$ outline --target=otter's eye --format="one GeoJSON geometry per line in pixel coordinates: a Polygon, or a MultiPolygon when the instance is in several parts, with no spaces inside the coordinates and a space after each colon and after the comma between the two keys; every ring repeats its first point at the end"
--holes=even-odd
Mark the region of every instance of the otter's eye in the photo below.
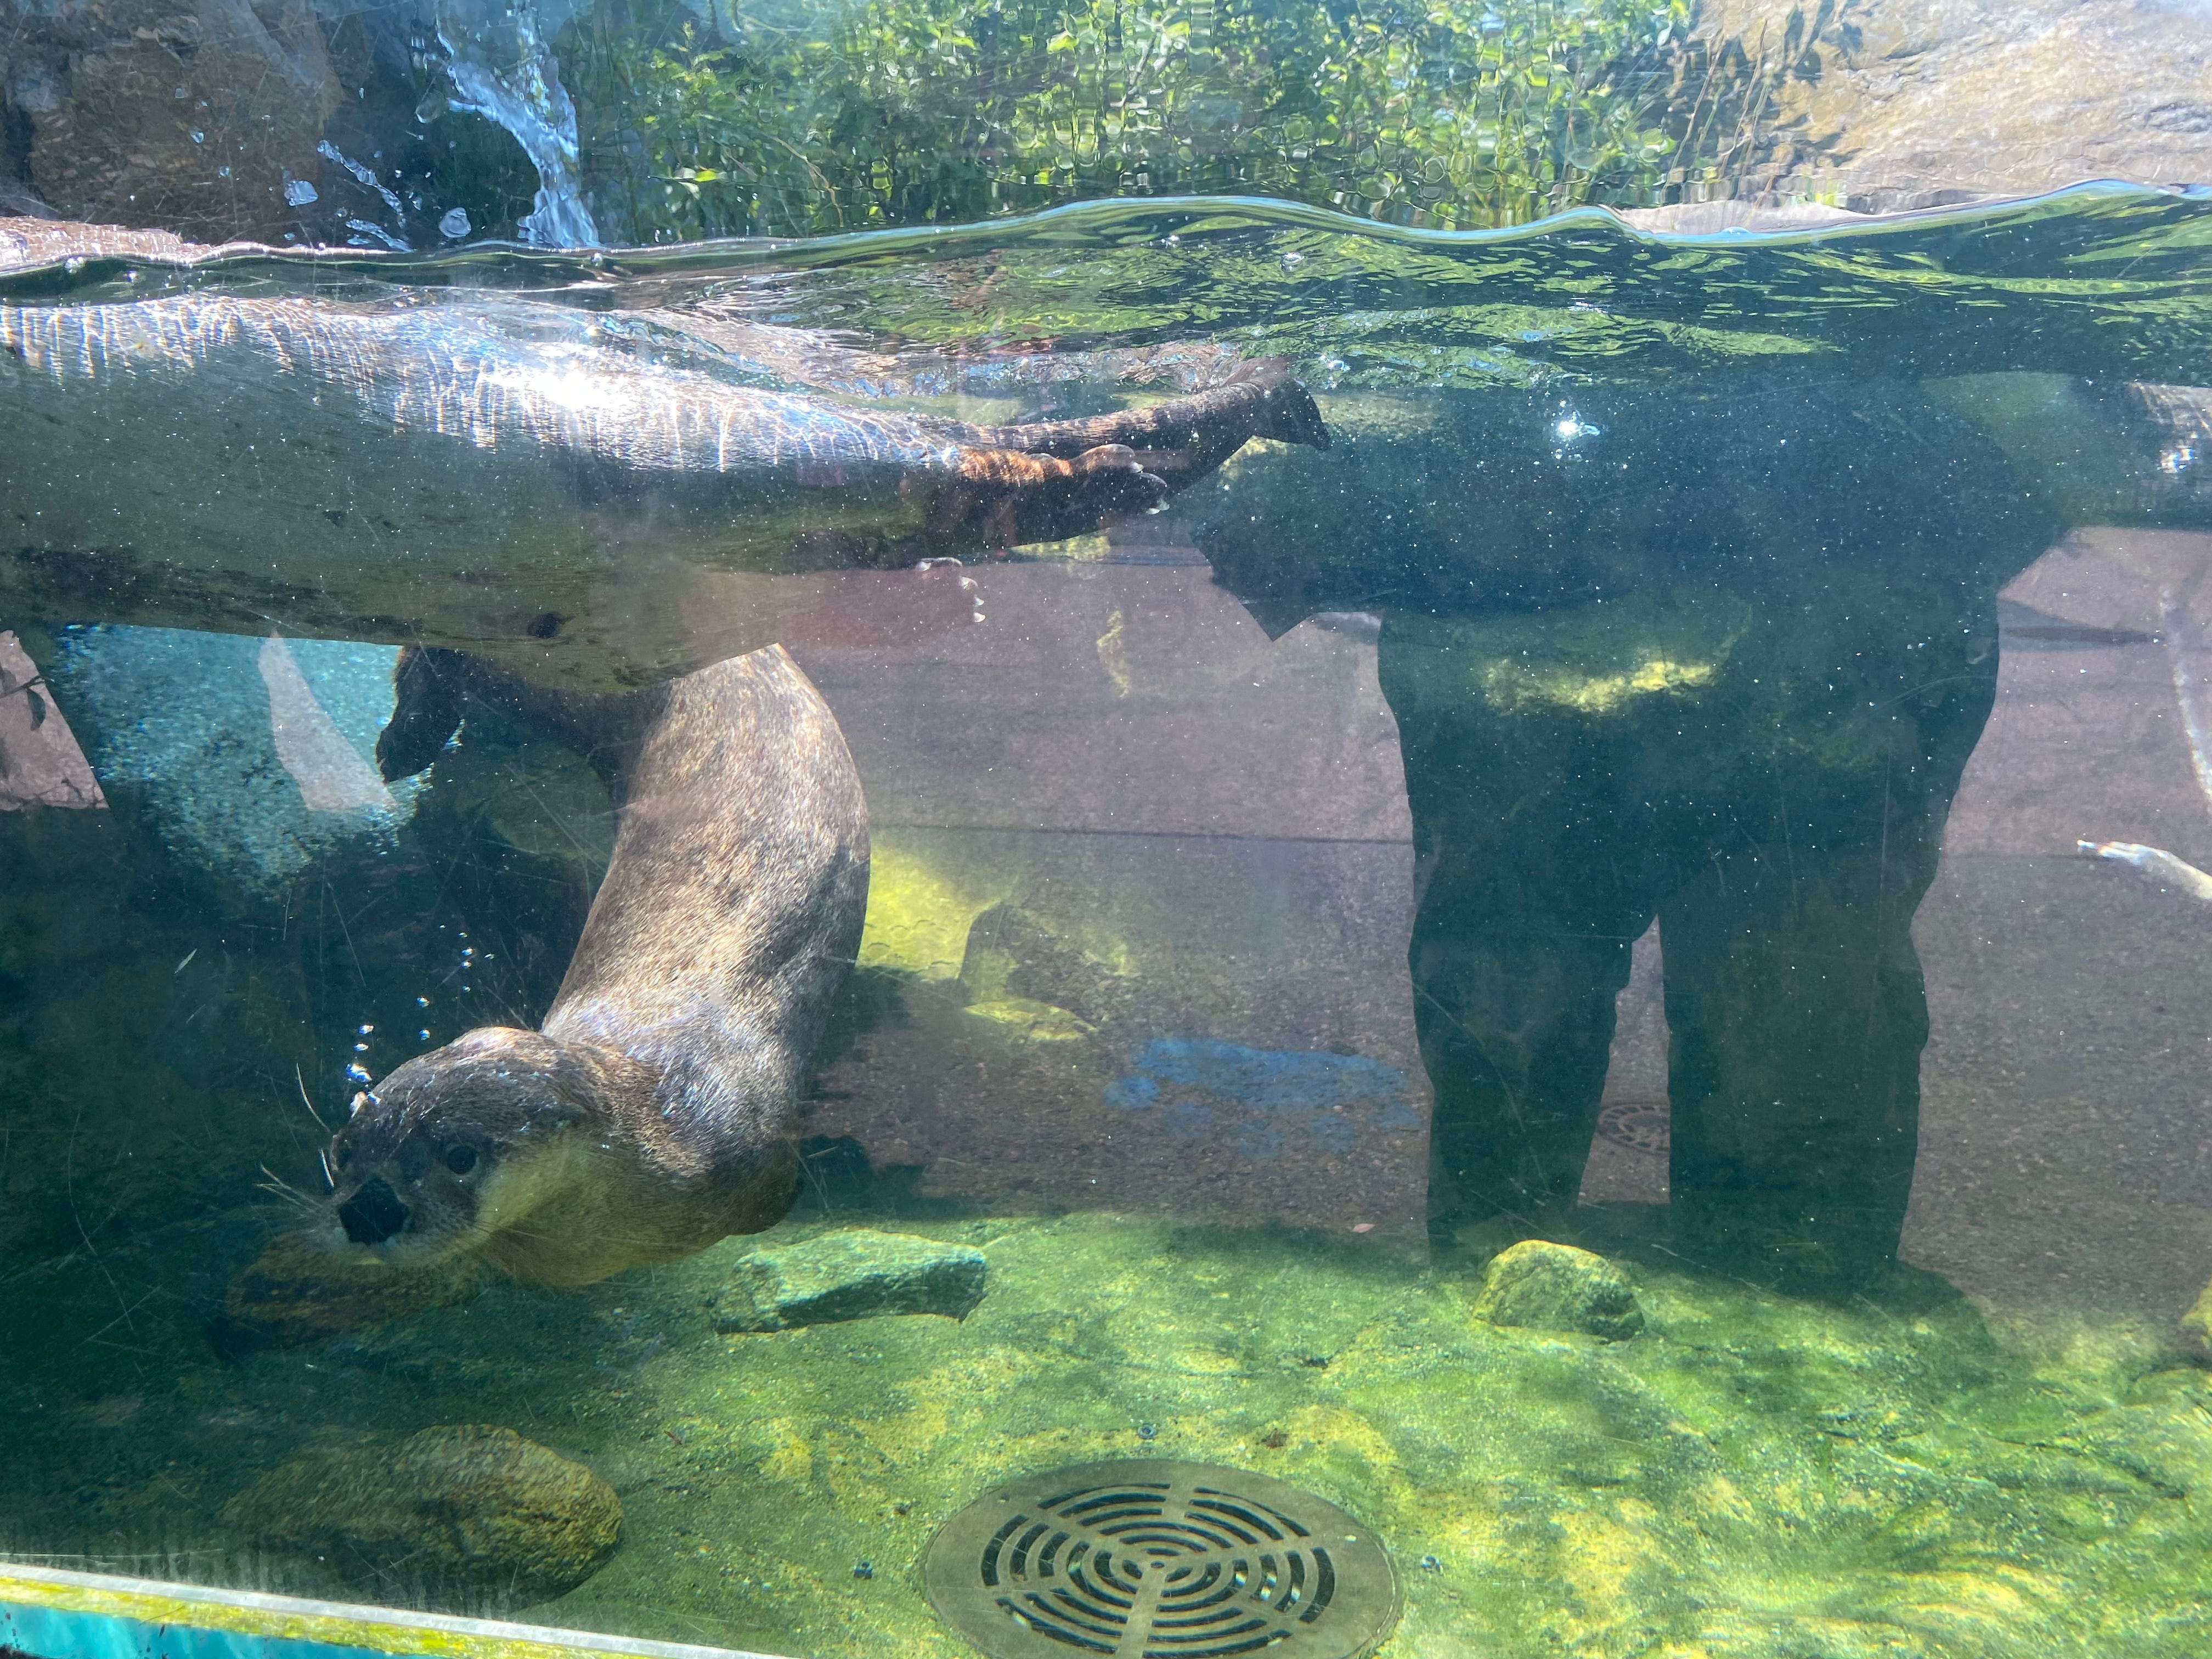
{"type": "Polygon", "coordinates": [[[474,1148],[465,1145],[456,1145],[448,1149],[445,1159],[447,1168],[457,1175],[465,1175],[475,1167],[477,1161],[477,1155],[474,1148]]]}

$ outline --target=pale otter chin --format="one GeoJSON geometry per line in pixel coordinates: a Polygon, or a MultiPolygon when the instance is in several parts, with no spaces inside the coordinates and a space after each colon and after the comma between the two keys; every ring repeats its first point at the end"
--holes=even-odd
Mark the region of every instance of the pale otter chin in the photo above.
{"type": "Polygon", "coordinates": [[[686,1254],[724,1235],[726,1204],[715,1194],[690,1206],[674,1202],[688,1172],[665,1168],[638,1127],[653,1111],[654,1070],[620,1054],[510,1028],[484,1028],[399,1066],[372,1092],[357,1096],[353,1116],[334,1139],[331,1164],[341,1193],[334,1222],[343,1240],[396,1267],[421,1266],[471,1253],[517,1276],[551,1284],[585,1284],[605,1275],[611,1255],[653,1260],[686,1254]],[[653,1219],[650,1235],[635,1231],[641,1216],[653,1219]],[[637,1194],[650,1188],[656,1201],[640,1206],[637,1194]]]}
{"type": "Polygon", "coordinates": [[[787,655],[774,647],[629,696],[594,698],[538,694],[476,659],[410,650],[400,659],[399,707],[379,750],[387,776],[421,767],[475,700],[554,724],[604,768],[619,809],[616,848],[563,983],[540,1032],[486,1027],[404,1063],[362,1096],[332,1144],[331,1245],[402,1267],[474,1255],[516,1276],[558,1285],[585,1285],[632,1266],[674,1259],[781,1218],[797,1171],[792,1126],[800,1078],[854,960],[865,908],[869,848],[860,782],[830,711],[787,655]]]}

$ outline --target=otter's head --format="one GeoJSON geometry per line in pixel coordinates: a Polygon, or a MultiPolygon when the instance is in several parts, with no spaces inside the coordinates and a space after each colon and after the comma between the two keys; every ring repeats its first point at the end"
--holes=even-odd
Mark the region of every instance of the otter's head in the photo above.
{"type": "Polygon", "coordinates": [[[1333,438],[1316,403],[1305,386],[1291,375],[1291,363],[1285,358],[1262,358],[1241,362],[1222,384],[1249,383],[1263,388],[1252,423],[1251,436],[1325,450],[1331,448],[1333,438]]]}
{"type": "Polygon", "coordinates": [[[373,1090],[356,1097],[352,1115],[334,1138],[330,1156],[336,1221],[347,1241],[396,1264],[421,1264],[477,1249],[556,1194],[582,1141],[598,1143],[605,1065],[623,1064],[618,1056],[598,1056],[527,1030],[487,1027],[399,1066],[373,1090]]]}
{"type": "Polygon", "coordinates": [[[1255,435],[1325,451],[1332,447],[1332,436],[1312,397],[1302,384],[1288,379],[1267,392],[1255,435]]]}

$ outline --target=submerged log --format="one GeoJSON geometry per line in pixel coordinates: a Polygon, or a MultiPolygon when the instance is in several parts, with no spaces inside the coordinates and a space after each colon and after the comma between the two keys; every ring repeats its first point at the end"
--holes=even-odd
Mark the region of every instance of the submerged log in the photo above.
{"type": "Polygon", "coordinates": [[[921,561],[1061,538],[1155,507],[1256,435],[1325,447],[1328,438],[1310,399],[1279,362],[1215,359],[1208,384],[1186,398],[1079,421],[983,428],[763,378],[679,313],[600,313],[522,295],[386,287],[337,298],[188,290],[97,302],[0,305],[0,609],[58,621],[120,621],[467,647],[543,681],[615,685],[660,678],[775,641],[798,612],[899,600],[907,589],[878,578],[921,561]]]}

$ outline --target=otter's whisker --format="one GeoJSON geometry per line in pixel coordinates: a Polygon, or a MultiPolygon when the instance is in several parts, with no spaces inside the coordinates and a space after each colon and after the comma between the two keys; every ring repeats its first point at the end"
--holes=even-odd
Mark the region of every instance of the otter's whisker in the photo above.
{"type": "Polygon", "coordinates": [[[258,1166],[268,1180],[256,1185],[262,1190],[267,1191],[302,1211],[313,1211],[319,1207],[317,1200],[285,1181],[264,1164],[258,1166]]]}
{"type": "Polygon", "coordinates": [[[304,1086],[304,1079],[300,1066],[295,1060],[295,1081],[302,1103],[311,1117],[327,1136],[332,1133],[327,1124],[322,1120],[313,1106],[304,1086]]]}

